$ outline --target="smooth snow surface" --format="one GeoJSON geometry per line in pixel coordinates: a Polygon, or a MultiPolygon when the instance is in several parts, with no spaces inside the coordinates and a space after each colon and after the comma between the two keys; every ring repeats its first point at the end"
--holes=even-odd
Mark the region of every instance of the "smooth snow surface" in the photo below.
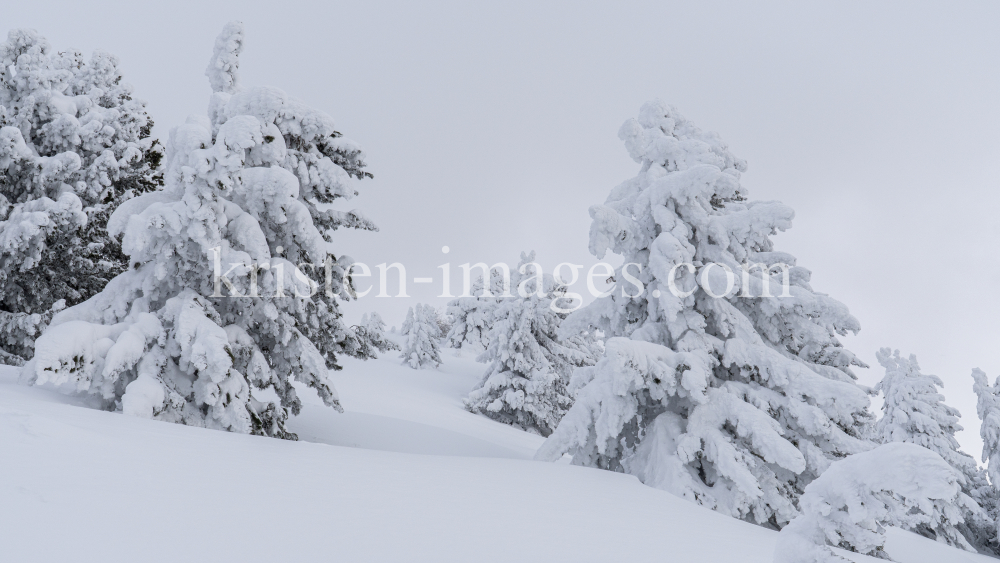
{"type": "MultiPolygon", "coordinates": [[[[416,562],[565,561],[770,563],[777,534],[721,515],[642,484],[635,477],[560,463],[529,461],[543,439],[464,411],[461,400],[479,381],[486,367],[447,349],[440,370],[415,370],[399,365],[394,353],[370,362],[345,360],[343,371],[331,374],[347,413],[339,414],[302,388],[303,412],[288,425],[303,441],[292,442],[196,428],[83,408],[82,400],[17,384],[14,368],[0,372],[0,562],[351,561],[416,562]]],[[[983,563],[995,560],[958,551],[905,532],[890,530],[886,551],[901,563],[983,563]]],[[[877,561],[854,555],[852,561],[877,561]]]]}

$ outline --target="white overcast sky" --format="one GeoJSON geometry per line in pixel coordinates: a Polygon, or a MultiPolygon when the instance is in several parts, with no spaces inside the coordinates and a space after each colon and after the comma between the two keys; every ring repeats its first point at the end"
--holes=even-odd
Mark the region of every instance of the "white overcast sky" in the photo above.
{"type": "MultiPolygon", "coordinates": [[[[359,184],[363,194],[350,203],[381,225],[381,232],[339,234],[338,249],[367,264],[401,261],[411,276],[440,276],[436,266],[444,262],[517,262],[519,251],[534,249],[547,268],[564,261],[588,264],[588,206],[602,202],[612,188],[638,171],[615,134],[648,98],[662,97],[702,127],[719,133],[750,166],[742,181],[754,199],[779,199],[796,210],[795,227],[777,237],[779,250],[791,252],[813,273],[813,287],[844,302],[861,321],[862,333],[845,341],[869,365],[881,345],[917,354],[923,368],[945,380],[944,394],[964,414],[963,446],[978,459],[980,443],[969,369],[981,366],[992,379],[1000,373],[1000,257],[998,253],[1000,134],[1000,4],[993,2],[725,2],[562,3],[510,2],[433,4],[364,2],[78,2],[6,2],[0,15],[4,28],[33,27],[57,49],[106,50],[119,56],[125,76],[148,106],[160,137],[190,114],[204,113],[210,89],[203,74],[216,35],[228,19],[244,20],[247,35],[241,70],[244,83],[276,86],[333,115],[343,133],[363,145],[375,179],[359,184]]],[[[440,285],[413,287],[410,300],[366,298],[348,308],[349,318],[374,308],[394,325],[417,300],[441,305],[440,285]]],[[[858,370],[864,384],[874,384],[882,369],[858,370]]]]}

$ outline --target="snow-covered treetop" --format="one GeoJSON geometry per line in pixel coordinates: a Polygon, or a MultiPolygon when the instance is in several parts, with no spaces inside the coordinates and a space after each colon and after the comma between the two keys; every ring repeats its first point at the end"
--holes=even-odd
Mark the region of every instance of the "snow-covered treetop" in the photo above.
{"type": "Polygon", "coordinates": [[[740,173],[746,170],[746,161],[737,158],[730,152],[726,143],[714,132],[704,132],[681,114],[672,106],[660,100],[653,100],[643,105],[637,118],[628,119],[619,130],[619,137],[623,140],[630,155],[637,163],[654,162],[662,163],[666,172],[689,169],[700,164],[710,164],[729,174],[739,178],[740,173]]]}
{"type": "Polygon", "coordinates": [[[242,49],[244,37],[244,28],[242,22],[232,21],[227,24],[216,40],[213,55],[205,72],[210,82],[213,92],[222,92],[232,94],[240,88],[239,73],[239,56],[242,49]]]}
{"type": "MultiPolygon", "coordinates": [[[[703,132],[670,106],[658,100],[644,104],[637,119],[627,120],[618,132],[631,156],[643,165],[638,175],[614,188],[604,204],[591,207],[590,251],[601,259],[609,250],[642,267],[636,277],[646,285],[642,299],[621,296],[622,289],[630,295],[636,292],[618,273],[618,284],[611,297],[579,311],[563,327],[578,333],[590,325],[612,336],[621,335],[654,342],[684,338],[692,339],[703,330],[675,317],[683,308],[704,300],[702,309],[717,308],[728,302],[741,309],[764,339],[814,364],[826,377],[854,380],[851,365],[864,366],[856,356],[842,347],[836,337],[859,330],[859,323],[839,301],[811,290],[809,270],[796,265],[795,257],[775,250],[771,235],[789,228],[795,211],[779,202],[749,200],[739,179],[747,164],[734,156],[716,134],[703,132]],[[735,286],[726,299],[715,299],[713,308],[695,283],[702,267],[713,262],[727,266],[735,273],[735,286]],[[755,269],[746,290],[754,296],[761,296],[766,276],[773,296],[778,294],[782,280],[778,270],[787,265],[790,297],[734,298],[744,290],[740,272],[747,263],[765,265],[771,269],[765,277],[755,269]],[[696,289],[690,297],[677,297],[668,285],[672,283],[681,290],[696,289]],[[670,280],[671,269],[686,262],[695,265],[697,272],[679,267],[670,280]],[[664,334],[664,327],[674,325],[664,334]]],[[[709,271],[710,283],[720,291],[727,284],[721,267],[709,271]]],[[[723,324],[732,326],[729,313],[705,311],[708,316],[718,316],[723,324]]]]}
{"type": "Polygon", "coordinates": [[[217,133],[220,124],[236,115],[252,115],[264,125],[264,142],[270,144],[278,137],[285,139],[279,154],[261,150],[251,163],[274,162],[297,176],[300,186],[298,197],[308,208],[313,221],[329,242],[333,231],[341,227],[369,230],[379,229],[358,211],[343,211],[335,209],[334,203],[340,199],[348,200],[359,194],[353,180],[373,177],[366,170],[365,155],[357,144],[345,138],[337,131],[332,117],[301,102],[279,89],[271,87],[241,88],[238,74],[239,58],[243,45],[243,27],[241,22],[230,22],[217,39],[213,56],[206,71],[214,91],[209,110],[213,135],[217,133]]]}
{"type": "Polygon", "coordinates": [[[76,193],[86,209],[116,195],[115,184],[124,175],[143,172],[144,160],[153,143],[149,136],[152,123],[145,111],[144,102],[132,99],[132,87],[123,82],[116,56],[97,50],[88,62],[77,51],[64,51],[53,54],[46,40],[33,30],[19,29],[10,32],[6,43],[0,45],[0,127],[4,128],[0,138],[0,169],[6,169],[4,195],[12,203],[47,196],[55,199],[62,192],[76,193]]]}
{"type": "MultiPolygon", "coordinates": [[[[637,204],[647,211],[673,194],[684,200],[710,196],[703,204],[716,204],[725,200],[742,200],[746,193],[739,184],[740,173],[746,170],[746,162],[735,157],[717,134],[703,132],[671,106],[658,99],[642,105],[638,118],[629,119],[620,127],[619,134],[632,158],[643,166],[643,174],[618,186],[609,196],[606,205],[617,209],[615,203],[627,201],[641,192],[644,185],[673,172],[698,169],[701,182],[676,194],[669,193],[679,182],[672,182],[642,196],[637,204]],[[711,188],[707,193],[700,185],[711,188]]],[[[628,254],[657,234],[654,230],[647,230],[643,224],[630,225],[623,223],[614,232],[603,228],[600,219],[605,215],[598,206],[590,211],[595,221],[591,231],[590,251],[600,259],[609,250],[621,254],[628,254]]],[[[789,222],[792,214],[790,208],[786,214],[789,222]]],[[[639,221],[645,217],[635,216],[639,221]]]]}

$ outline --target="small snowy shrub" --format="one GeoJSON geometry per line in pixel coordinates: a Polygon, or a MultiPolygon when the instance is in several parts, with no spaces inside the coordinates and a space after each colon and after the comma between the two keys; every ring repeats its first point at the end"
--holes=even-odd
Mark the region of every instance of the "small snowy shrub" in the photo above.
{"type": "Polygon", "coordinates": [[[962,521],[962,510],[971,500],[961,492],[962,475],[937,454],[917,445],[905,443],[890,443],[866,452],[853,455],[832,464],[822,475],[807,486],[799,501],[802,513],[781,530],[775,549],[774,563],[841,563],[847,560],[835,554],[829,545],[888,560],[884,550],[884,527],[895,526],[911,529],[926,527],[937,530],[941,540],[968,550],[973,550],[956,528],[962,521]]]}

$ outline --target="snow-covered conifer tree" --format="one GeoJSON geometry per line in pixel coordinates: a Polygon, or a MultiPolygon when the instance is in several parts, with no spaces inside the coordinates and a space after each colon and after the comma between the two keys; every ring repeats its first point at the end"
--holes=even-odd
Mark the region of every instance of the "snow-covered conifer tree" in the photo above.
{"type": "Polygon", "coordinates": [[[326,404],[341,411],[337,395],[328,378],[328,369],[338,369],[336,354],[361,351],[357,335],[342,323],[337,300],[352,295],[347,259],[332,259],[328,253],[329,232],[338,226],[355,226],[357,215],[337,213],[327,203],[354,194],[351,177],[365,177],[361,151],[335,131],[332,119],[273,88],[240,88],[235,76],[243,26],[230,23],[219,40],[208,72],[215,90],[210,103],[210,118],[194,117],[171,131],[168,143],[164,190],[141,195],[122,204],[107,223],[111,235],[122,234],[122,245],[132,267],[112,280],[101,293],[56,315],[37,343],[35,358],[24,367],[24,379],[40,384],[60,385],[101,397],[107,407],[132,415],[241,432],[295,438],[283,428],[288,413],[297,414],[301,404],[291,381],[296,380],[314,389],[326,404]],[[258,400],[252,390],[272,388],[281,404],[258,400]],[[297,269],[304,262],[315,267],[297,269]]]}
{"type": "Polygon", "coordinates": [[[447,312],[447,307],[440,309],[435,309],[435,312],[439,329],[439,333],[443,336],[449,334],[454,321],[453,317],[447,312]]]}
{"type": "Polygon", "coordinates": [[[972,373],[974,384],[973,389],[977,396],[977,412],[981,422],[980,434],[983,441],[982,461],[988,463],[988,472],[991,482],[995,484],[1000,483],[1000,378],[991,386],[986,375],[981,369],[974,369],[972,373]]]}
{"type": "MultiPolygon", "coordinates": [[[[991,487],[985,491],[981,489],[983,495],[977,500],[989,515],[988,520],[993,522],[992,539],[997,538],[1000,533],[1000,477],[1000,378],[991,386],[985,373],[978,368],[973,370],[972,375],[974,382],[973,389],[977,396],[977,413],[981,421],[980,434],[983,441],[982,461],[987,463],[986,471],[988,475],[991,487]]],[[[995,542],[991,546],[995,553],[998,549],[995,542]]]]}
{"type": "Polygon", "coordinates": [[[833,463],[820,477],[808,485],[800,499],[801,514],[781,530],[775,549],[774,563],[832,563],[848,561],[832,552],[830,545],[879,558],[888,559],[884,549],[884,528],[891,525],[911,529],[924,527],[938,530],[940,540],[973,552],[957,528],[962,521],[962,507],[972,501],[961,492],[961,474],[937,454],[917,445],[908,443],[890,443],[833,463]]]}
{"type": "MultiPolygon", "coordinates": [[[[939,455],[963,476],[962,491],[975,501],[989,494],[989,484],[973,458],[961,450],[955,434],[963,428],[959,423],[960,414],[958,410],[945,404],[944,397],[937,391],[944,383],[936,376],[921,373],[915,356],[901,357],[898,351],[883,348],[877,354],[877,359],[885,369],[885,376],[874,388],[883,394],[883,415],[875,425],[875,438],[880,443],[904,442],[917,444],[939,455]]],[[[995,527],[979,505],[975,504],[964,516],[963,535],[981,550],[993,550],[988,546],[995,541],[995,527]]],[[[922,528],[913,531],[932,537],[937,537],[937,530],[922,528]]]]}
{"type": "Polygon", "coordinates": [[[876,355],[879,362],[885,369],[885,376],[874,388],[883,394],[884,400],[882,408],[883,416],[875,423],[875,436],[880,443],[901,442],[915,443],[939,454],[954,467],[965,473],[963,468],[975,467],[974,459],[961,451],[954,434],[963,428],[959,425],[960,414],[958,410],[945,404],[944,398],[937,390],[944,385],[938,376],[921,373],[915,356],[901,357],[898,350],[894,351],[883,347],[876,355]]]}
{"type": "Polygon", "coordinates": [[[809,287],[810,271],[798,266],[791,255],[774,250],[771,235],[790,227],[793,211],[780,203],[749,200],[739,178],[746,167],[716,135],[702,132],[670,106],[656,100],[643,106],[638,119],[629,119],[618,132],[633,159],[642,164],[638,175],[615,188],[604,205],[591,207],[590,251],[600,259],[610,250],[624,257],[611,294],[571,314],[560,329],[568,334],[598,329],[608,337],[604,356],[595,367],[581,368],[575,376],[583,384],[575,403],[536,455],[552,461],[569,451],[574,463],[628,472],[645,482],[735,517],[780,527],[796,515],[795,498],[836,459],[871,448],[865,438],[872,419],[867,392],[856,384],[850,367],[864,365],[841,345],[837,337],[860,327],[844,305],[809,287]],[[763,268],[749,270],[744,281],[743,264],[763,264],[763,268]],[[733,273],[733,289],[727,292],[726,267],[733,273]],[[766,280],[772,293],[763,293],[766,280]],[[787,271],[787,291],[782,286],[787,271]]]}
{"type": "Polygon", "coordinates": [[[12,30],[0,48],[0,363],[19,364],[32,356],[34,340],[54,314],[67,304],[74,305],[98,293],[109,280],[126,269],[128,263],[117,241],[108,235],[105,225],[111,211],[134,194],[151,191],[161,183],[156,174],[162,151],[149,135],[153,124],[142,102],[132,97],[132,87],[123,81],[116,57],[98,50],[87,60],[77,51],[53,52],[46,40],[30,29],[12,30]]]}
{"type": "Polygon", "coordinates": [[[504,299],[492,312],[492,326],[487,335],[487,348],[478,360],[489,364],[484,380],[465,400],[466,409],[547,437],[574,401],[567,387],[572,369],[595,364],[597,347],[581,335],[574,335],[563,342],[557,335],[558,327],[567,315],[551,308],[553,301],[565,298],[566,288],[539,270],[534,252],[522,255],[517,271],[512,274],[511,286],[518,288],[518,294],[504,299]]]}
{"type": "Polygon", "coordinates": [[[435,309],[428,305],[419,304],[409,309],[401,331],[404,341],[401,357],[404,363],[414,369],[422,369],[426,367],[438,367],[441,363],[439,341],[441,337],[438,324],[437,313],[435,309]]]}
{"type": "Polygon", "coordinates": [[[386,337],[386,326],[379,314],[375,312],[363,314],[360,324],[354,330],[365,338],[360,339],[361,343],[370,345],[371,350],[366,351],[366,356],[371,357],[377,356],[375,350],[383,353],[393,350],[401,350],[400,346],[393,341],[386,337]]]}
{"type": "Polygon", "coordinates": [[[447,345],[458,350],[466,346],[478,353],[485,351],[488,341],[488,334],[493,322],[493,312],[502,301],[502,296],[509,288],[504,287],[504,280],[499,271],[494,270],[490,272],[491,283],[489,292],[484,291],[485,283],[482,278],[475,280],[471,285],[469,294],[454,299],[447,304],[446,311],[452,322],[451,326],[446,336],[447,345]]]}

